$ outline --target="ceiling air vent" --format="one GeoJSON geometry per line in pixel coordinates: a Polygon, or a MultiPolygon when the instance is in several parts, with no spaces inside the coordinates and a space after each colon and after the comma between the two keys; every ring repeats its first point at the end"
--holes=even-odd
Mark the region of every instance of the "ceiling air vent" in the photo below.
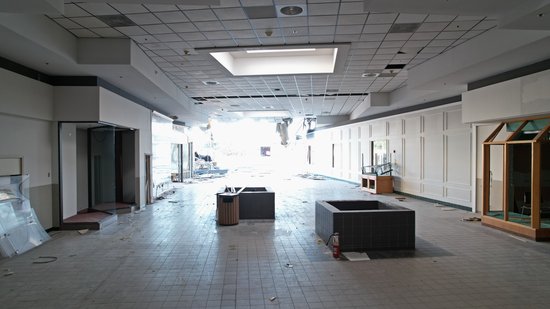
{"type": "Polygon", "coordinates": [[[245,12],[245,13],[249,19],[257,19],[272,18],[276,18],[277,14],[274,6],[255,6],[251,7],[242,7],[245,12]]]}
{"type": "Polygon", "coordinates": [[[132,26],[136,26],[136,24],[131,20],[127,17],[123,15],[97,15],[96,17],[106,24],[110,26],[111,27],[119,27],[132,26]]]}
{"type": "Polygon", "coordinates": [[[395,23],[397,24],[393,24],[391,28],[389,29],[388,33],[413,33],[419,28],[421,24],[419,23],[399,23],[401,24],[395,23]]]}

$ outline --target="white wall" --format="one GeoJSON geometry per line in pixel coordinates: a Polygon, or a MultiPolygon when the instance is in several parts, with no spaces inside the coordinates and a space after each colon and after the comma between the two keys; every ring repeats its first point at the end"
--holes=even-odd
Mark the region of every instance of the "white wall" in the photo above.
{"type": "Polygon", "coordinates": [[[471,177],[471,130],[469,125],[462,124],[460,104],[442,107],[328,129],[316,132],[312,144],[312,171],[329,176],[360,183],[361,154],[364,154],[364,165],[370,165],[370,141],[388,140],[388,146],[394,168],[394,190],[469,207],[472,206],[471,197],[472,184],[471,177]],[[332,158],[331,156],[333,143],[335,150],[335,168],[331,167],[332,158]]]}
{"type": "Polygon", "coordinates": [[[522,77],[517,78],[470,91],[463,93],[463,115],[462,117],[464,122],[476,122],[495,121],[526,116],[538,115],[542,115],[550,113],[550,70],[540,72],[522,77]]]}
{"type": "Polygon", "coordinates": [[[0,157],[23,157],[23,173],[30,175],[30,191],[31,205],[35,210],[41,223],[46,228],[53,227],[52,198],[54,183],[52,161],[52,130],[51,121],[53,117],[53,87],[43,83],[0,68],[0,133],[0,157]]]}
{"type": "Polygon", "coordinates": [[[63,206],[62,220],[77,214],[77,180],[78,182],[77,173],[77,142],[76,125],[71,123],[63,125],[62,129],[59,135],[61,148],[60,149],[61,175],[60,184],[61,182],[61,198],[63,206]]]}
{"type": "Polygon", "coordinates": [[[75,121],[96,122],[100,120],[99,113],[99,87],[93,86],[56,86],[54,89],[54,112],[56,121],[75,121]]]}

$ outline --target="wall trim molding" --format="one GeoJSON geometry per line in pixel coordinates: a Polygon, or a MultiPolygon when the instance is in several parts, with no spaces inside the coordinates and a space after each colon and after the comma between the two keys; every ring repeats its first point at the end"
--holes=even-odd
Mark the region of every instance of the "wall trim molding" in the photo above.
{"type": "Polygon", "coordinates": [[[394,191],[395,194],[399,194],[405,196],[406,196],[420,200],[427,202],[435,203],[454,208],[471,212],[472,211],[471,207],[469,207],[452,203],[444,201],[429,198],[413,194],[403,192],[399,191],[394,191]]]}

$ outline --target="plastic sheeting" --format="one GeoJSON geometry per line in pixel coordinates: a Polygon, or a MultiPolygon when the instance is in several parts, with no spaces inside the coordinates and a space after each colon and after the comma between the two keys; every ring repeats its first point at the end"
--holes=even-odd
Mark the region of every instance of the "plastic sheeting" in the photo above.
{"type": "Polygon", "coordinates": [[[34,211],[31,207],[29,197],[29,175],[13,176],[0,177],[0,255],[6,257],[10,257],[17,254],[21,254],[37,246],[50,239],[49,235],[45,231],[39,222],[37,217],[34,211]]]}

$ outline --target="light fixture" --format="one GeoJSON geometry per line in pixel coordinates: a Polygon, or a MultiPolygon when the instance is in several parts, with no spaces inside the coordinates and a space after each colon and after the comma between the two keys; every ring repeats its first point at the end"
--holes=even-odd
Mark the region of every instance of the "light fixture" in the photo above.
{"type": "Polygon", "coordinates": [[[302,13],[303,12],[303,8],[298,6],[285,6],[280,9],[280,12],[285,15],[290,16],[298,15],[302,13]]]}
{"type": "Polygon", "coordinates": [[[299,49],[260,49],[246,50],[246,53],[251,54],[258,53],[256,54],[265,53],[272,53],[291,52],[291,53],[298,52],[313,52],[317,50],[314,48],[301,48],[299,49]]]}

